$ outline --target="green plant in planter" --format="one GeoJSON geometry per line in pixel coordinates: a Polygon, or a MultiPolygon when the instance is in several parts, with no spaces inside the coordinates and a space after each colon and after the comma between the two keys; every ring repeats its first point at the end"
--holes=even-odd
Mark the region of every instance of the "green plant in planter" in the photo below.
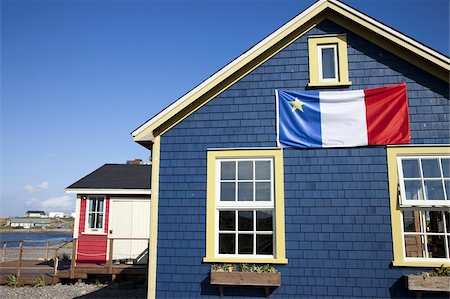
{"type": "Polygon", "coordinates": [[[237,271],[237,269],[236,265],[232,264],[223,264],[224,270],[226,272],[233,272],[237,271]]]}
{"type": "Polygon", "coordinates": [[[234,264],[213,264],[211,267],[211,271],[216,272],[236,272],[237,270],[237,266],[234,264]]]}
{"type": "Polygon", "coordinates": [[[440,267],[437,267],[432,270],[433,271],[428,272],[424,272],[423,271],[422,276],[425,280],[426,277],[443,277],[450,276],[450,268],[448,267],[444,267],[443,263],[440,267]]]}
{"type": "Polygon", "coordinates": [[[278,273],[278,270],[272,266],[271,266],[268,264],[265,265],[260,267],[262,267],[262,272],[269,273],[278,273]]]}
{"type": "Polygon", "coordinates": [[[241,264],[240,267],[240,271],[243,272],[251,272],[250,270],[250,266],[248,264],[244,263],[245,264],[241,264]]]}
{"type": "Polygon", "coordinates": [[[444,267],[443,263],[440,267],[438,267],[434,268],[432,272],[425,272],[429,274],[427,276],[441,277],[450,276],[450,268],[448,267],[444,267]]]}
{"type": "Polygon", "coordinates": [[[211,271],[214,272],[243,272],[264,273],[278,273],[278,270],[272,266],[268,264],[259,266],[255,264],[254,264],[250,266],[248,264],[244,263],[245,264],[238,264],[240,265],[232,264],[212,264],[211,267],[211,271]]]}
{"type": "Polygon", "coordinates": [[[250,272],[261,273],[262,273],[262,268],[261,266],[253,265],[252,265],[250,269],[250,272]]]}
{"type": "Polygon", "coordinates": [[[221,269],[221,265],[217,264],[212,264],[211,267],[211,271],[214,272],[222,272],[220,271],[221,269]]]}

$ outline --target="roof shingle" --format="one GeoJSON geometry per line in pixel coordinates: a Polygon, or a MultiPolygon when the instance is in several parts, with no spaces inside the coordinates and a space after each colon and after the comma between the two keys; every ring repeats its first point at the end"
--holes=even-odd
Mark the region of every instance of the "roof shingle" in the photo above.
{"type": "Polygon", "coordinates": [[[67,189],[151,189],[151,165],[120,164],[106,164],[66,188],[67,189]]]}

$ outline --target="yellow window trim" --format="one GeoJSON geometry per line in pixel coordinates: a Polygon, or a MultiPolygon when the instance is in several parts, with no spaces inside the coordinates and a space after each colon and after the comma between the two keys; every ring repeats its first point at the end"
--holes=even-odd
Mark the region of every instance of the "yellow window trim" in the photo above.
{"type": "Polygon", "coordinates": [[[284,205],[284,181],[283,158],[283,149],[242,149],[236,150],[209,150],[207,162],[207,194],[206,229],[206,255],[203,260],[205,262],[243,263],[260,263],[287,264],[288,260],[286,259],[285,248],[285,228],[284,205]],[[241,158],[243,157],[250,157],[254,158],[261,157],[270,157],[274,159],[275,187],[275,196],[274,200],[275,210],[275,236],[276,240],[275,249],[275,258],[249,258],[231,257],[233,258],[216,257],[215,238],[215,185],[216,171],[215,163],[217,159],[224,158],[241,158]]]}
{"type": "Polygon", "coordinates": [[[440,267],[443,263],[445,267],[450,267],[450,262],[434,261],[428,259],[422,261],[404,258],[404,254],[402,233],[401,212],[398,205],[398,185],[397,160],[397,156],[402,155],[429,155],[450,154],[450,146],[418,146],[411,147],[407,146],[395,147],[387,147],[388,176],[389,182],[390,205],[392,229],[393,250],[394,258],[393,265],[396,266],[421,267],[440,267]]]}
{"type": "Polygon", "coordinates": [[[149,299],[156,298],[156,279],[157,257],[158,226],[158,212],[159,190],[159,180],[160,158],[160,136],[156,136],[151,150],[152,156],[152,164],[151,185],[152,193],[151,198],[150,221],[150,233],[149,248],[148,271],[148,283],[147,298],[149,299]]]}
{"type": "Polygon", "coordinates": [[[319,36],[312,36],[308,38],[309,69],[310,82],[308,83],[308,87],[318,87],[341,86],[348,86],[352,84],[349,80],[348,71],[347,44],[347,38],[345,34],[340,35],[330,36],[329,35],[319,36]],[[319,63],[318,50],[318,46],[325,45],[333,45],[333,44],[337,45],[338,74],[338,80],[334,82],[321,82],[319,76],[319,63]]]}

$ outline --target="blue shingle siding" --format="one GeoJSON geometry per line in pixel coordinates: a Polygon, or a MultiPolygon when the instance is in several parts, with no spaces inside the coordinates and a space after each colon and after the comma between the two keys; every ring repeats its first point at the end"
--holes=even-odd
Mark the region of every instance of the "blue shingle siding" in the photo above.
{"type": "MultiPolygon", "coordinates": [[[[338,149],[284,150],[286,248],[289,264],[278,267],[282,274],[282,286],[272,291],[271,298],[315,298],[412,296],[404,290],[402,275],[421,271],[417,269],[391,267],[392,251],[386,153],[384,146],[338,149]]],[[[206,162],[207,148],[276,147],[275,103],[274,88],[304,90],[308,82],[307,36],[303,36],[285,49],[246,76],[163,135],[161,141],[157,277],[157,296],[161,298],[208,297],[218,295],[217,288],[209,286],[209,265],[201,262],[205,254],[206,188],[206,162]]],[[[418,144],[450,143],[448,85],[416,67],[329,21],[325,21],[307,35],[338,33],[347,33],[348,44],[349,76],[352,83],[350,89],[361,89],[406,82],[409,100],[412,142],[418,144]]],[[[237,296],[261,294],[262,291],[249,288],[229,288],[224,293],[237,296]]]]}

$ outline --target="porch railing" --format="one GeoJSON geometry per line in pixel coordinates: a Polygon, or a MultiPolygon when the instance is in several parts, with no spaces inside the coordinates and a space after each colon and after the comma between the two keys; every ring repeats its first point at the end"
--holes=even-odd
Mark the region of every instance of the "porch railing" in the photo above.
{"type": "Polygon", "coordinates": [[[57,277],[59,254],[66,254],[67,250],[65,247],[70,246],[71,240],[61,241],[57,243],[46,240],[45,241],[37,240],[4,241],[1,248],[2,251],[1,256],[1,263],[10,267],[15,264],[14,269],[15,276],[19,279],[22,275],[22,270],[24,269],[35,268],[39,266],[35,264],[31,265],[24,265],[24,261],[32,260],[33,261],[40,260],[47,262],[53,260],[53,277],[57,277]],[[41,246],[30,246],[35,243],[46,244],[41,246]],[[17,245],[18,246],[12,246],[10,245],[17,245]]]}
{"type": "MultiPolygon", "coordinates": [[[[27,260],[40,260],[49,261],[53,260],[53,276],[57,278],[59,265],[61,259],[70,259],[70,267],[67,269],[70,270],[70,278],[75,279],[75,269],[77,266],[77,256],[104,256],[104,263],[98,263],[94,266],[107,268],[107,274],[114,274],[113,270],[115,262],[114,258],[114,242],[130,240],[131,241],[138,240],[147,241],[147,248],[143,251],[148,254],[148,247],[149,238],[108,238],[109,252],[100,253],[78,252],[79,238],[74,238],[58,244],[53,244],[49,241],[31,241],[27,240],[11,241],[4,241],[2,246],[1,261],[2,263],[9,262],[15,262],[15,274],[18,279],[22,274],[22,269],[24,269],[23,262],[27,260]],[[44,246],[26,246],[23,244],[37,242],[45,244],[44,246]],[[19,245],[16,247],[7,247],[14,243],[19,245]],[[24,256],[24,252],[26,252],[31,256],[24,256]]],[[[95,238],[90,237],[89,241],[95,241],[95,238]]],[[[133,259],[138,259],[142,254],[133,259]]],[[[100,238],[97,240],[105,240],[100,238]]]]}

